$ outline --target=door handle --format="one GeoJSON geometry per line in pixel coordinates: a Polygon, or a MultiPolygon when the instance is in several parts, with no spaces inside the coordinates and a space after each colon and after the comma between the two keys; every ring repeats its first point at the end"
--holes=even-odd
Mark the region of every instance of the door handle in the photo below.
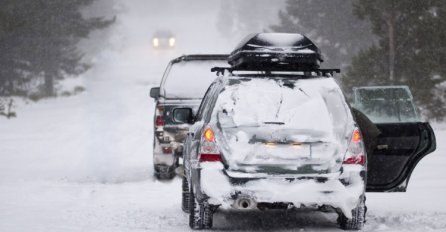
{"type": "Polygon", "coordinates": [[[377,149],[380,150],[388,150],[388,145],[384,144],[382,145],[377,145],[377,149]]]}

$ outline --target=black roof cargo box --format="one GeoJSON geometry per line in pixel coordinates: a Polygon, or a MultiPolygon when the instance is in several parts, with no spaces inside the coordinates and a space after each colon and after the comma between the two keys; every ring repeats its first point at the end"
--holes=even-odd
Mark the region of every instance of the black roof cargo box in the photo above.
{"type": "Polygon", "coordinates": [[[255,33],[247,36],[236,48],[230,55],[228,59],[228,62],[234,70],[266,70],[301,71],[318,69],[323,59],[320,50],[313,42],[303,35],[299,34],[285,33],[255,33]]]}

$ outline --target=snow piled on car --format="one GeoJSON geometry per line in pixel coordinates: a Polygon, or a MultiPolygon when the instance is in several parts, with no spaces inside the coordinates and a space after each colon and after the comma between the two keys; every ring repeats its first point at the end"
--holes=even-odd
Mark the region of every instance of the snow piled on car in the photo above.
{"type": "MultiPolygon", "coordinates": [[[[314,179],[286,180],[282,177],[276,178],[268,178],[248,181],[246,184],[232,185],[227,177],[223,172],[224,168],[221,163],[211,163],[209,162],[201,164],[201,188],[209,198],[209,203],[219,205],[223,209],[231,209],[235,201],[229,196],[233,196],[239,192],[246,194],[248,198],[258,202],[265,202],[269,203],[282,202],[292,203],[296,208],[316,208],[326,206],[331,206],[342,211],[347,217],[351,217],[351,210],[357,206],[359,198],[364,190],[364,183],[359,175],[360,166],[348,167],[342,176],[331,174],[318,176],[322,178],[328,178],[325,182],[321,183],[314,179]],[[349,186],[345,186],[340,182],[338,178],[347,178],[351,181],[349,186]]],[[[231,175],[229,171],[228,175],[231,175]]]]}
{"type": "MultiPolygon", "coordinates": [[[[354,122],[337,84],[332,78],[322,78],[303,80],[297,80],[258,78],[251,78],[238,81],[225,87],[218,98],[211,123],[220,127],[221,131],[217,130],[217,141],[222,145],[225,158],[231,167],[238,168],[242,165],[280,165],[284,168],[293,169],[307,165],[311,165],[311,169],[316,172],[336,172],[340,167],[340,162],[345,154],[348,144],[348,138],[353,130],[354,122]]],[[[245,171],[259,171],[254,167],[250,166],[251,170],[245,169],[245,171]]]]}

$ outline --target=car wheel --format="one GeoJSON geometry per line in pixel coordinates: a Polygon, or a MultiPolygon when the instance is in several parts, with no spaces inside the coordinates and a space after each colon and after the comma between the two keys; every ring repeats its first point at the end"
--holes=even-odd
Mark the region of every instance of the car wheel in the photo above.
{"type": "Polygon", "coordinates": [[[210,205],[206,202],[204,202],[203,209],[202,220],[203,224],[203,228],[206,229],[211,229],[213,225],[213,219],[214,207],[210,205]]]}
{"type": "Polygon", "coordinates": [[[348,218],[342,213],[339,214],[338,222],[339,222],[341,229],[346,230],[360,230],[364,227],[365,221],[366,210],[365,201],[365,197],[361,197],[361,200],[357,207],[352,210],[352,218],[348,218]]]}
{"type": "Polygon", "coordinates": [[[184,175],[182,178],[182,209],[185,213],[189,213],[190,195],[190,193],[187,179],[184,175]]]}
{"type": "Polygon", "coordinates": [[[189,210],[190,208],[189,215],[189,226],[193,229],[208,229],[212,228],[213,224],[213,207],[206,202],[208,201],[199,202],[196,198],[193,191],[193,188],[190,189],[189,200],[189,210]]]}

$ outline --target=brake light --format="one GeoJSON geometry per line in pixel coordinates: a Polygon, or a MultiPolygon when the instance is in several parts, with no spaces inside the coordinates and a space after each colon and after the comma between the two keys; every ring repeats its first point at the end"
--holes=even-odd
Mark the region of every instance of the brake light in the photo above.
{"type": "Polygon", "coordinates": [[[222,161],[221,156],[220,154],[200,154],[200,158],[199,161],[202,162],[216,162],[220,161],[220,162],[222,161]]]}
{"type": "Polygon", "coordinates": [[[165,124],[165,122],[163,116],[160,115],[156,116],[155,123],[155,124],[157,127],[164,126],[165,124]]]}
{"type": "Polygon", "coordinates": [[[343,163],[346,164],[357,164],[364,165],[366,161],[365,154],[364,144],[362,138],[362,137],[358,128],[354,128],[356,129],[353,131],[350,143],[343,163]]]}
{"type": "Polygon", "coordinates": [[[173,153],[173,151],[172,147],[162,147],[162,150],[164,154],[169,154],[173,153]]]}
{"type": "Polygon", "coordinates": [[[207,127],[203,133],[200,146],[199,161],[202,162],[215,162],[222,161],[220,153],[216,144],[215,138],[213,130],[209,127],[207,127]]]}

